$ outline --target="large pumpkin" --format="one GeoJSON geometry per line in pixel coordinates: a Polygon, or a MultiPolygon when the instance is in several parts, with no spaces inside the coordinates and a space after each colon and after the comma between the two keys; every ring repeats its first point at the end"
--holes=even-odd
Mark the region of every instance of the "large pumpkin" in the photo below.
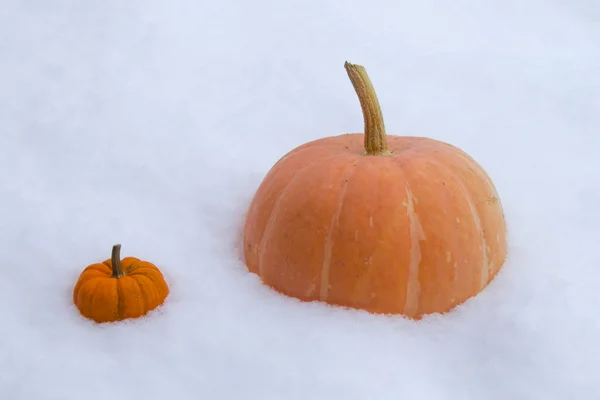
{"type": "Polygon", "coordinates": [[[120,245],[113,246],[111,259],[107,259],[103,262],[89,265],[81,274],[73,290],[73,300],[82,315],[97,322],[112,322],[130,318],[137,318],[156,308],[163,303],[169,292],[168,286],[161,272],[154,264],[130,256],[120,260],[120,245]]]}
{"type": "Polygon", "coordinates": [[[359,98],[364,117],[364,134],[347,134],[319,139],[297,147],[280,159],[264,178],[249,207],[244,232],[245,261],[249,270],[259,275],[263,282],[280,292],[307,301],[318,300],[333,304],[362,309],[372,312],[400,314],[416,319],[427,313],[443,313],[478,293],[491,281],[503,264],[506,256],[506,227],[500,199],[489,176],[468,154],[449,144],[423,137],[387,136],[377,98],[366,71],[362,66],[346,63],[345,68],[359,98]]]}

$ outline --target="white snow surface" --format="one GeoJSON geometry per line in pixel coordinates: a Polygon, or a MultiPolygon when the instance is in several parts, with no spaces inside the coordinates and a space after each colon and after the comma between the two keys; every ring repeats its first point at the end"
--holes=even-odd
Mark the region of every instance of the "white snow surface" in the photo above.
{"type": "Polygon", "coordinates": [[[381,1],[302,0],[274,1],[147,1],[3,0],[0,11],[0,400],[136,399],[380,399],[591,400],[600,398],[600,5],[596,0],[381,1]],[[289,150],[312,139],[364,130],[358,100],[342,66],[345,60],[366,66],[379,97],[388,133],[431,137],[452,143],[471,154],[493,178],[503,203],[509,229],[509,258],[498,276],[482,293],[451,312],[417,321],[298,301],[273,292],[245,269],[239,245],[245,212],[254,193],[269,168],[289,150]],[[114,243],[122,243],[122,256],[134,255],[158,264],[172,289],[164,305],[146,317],[114,324],[96,324],[80,316],[71,300],[73,284],[86,265],[109,258],[114,243]]]}

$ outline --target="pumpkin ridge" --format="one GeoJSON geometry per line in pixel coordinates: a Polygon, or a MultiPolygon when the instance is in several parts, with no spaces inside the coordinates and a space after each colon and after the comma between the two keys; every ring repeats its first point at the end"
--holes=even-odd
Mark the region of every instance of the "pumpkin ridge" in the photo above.
{"type": "MultiPolygon", "coordinates": [[[[75,300],[76,304],[80,304],[84,301],[83,300],[80,295],[80,293],[83,293],[83,289],[86,285],[90,287],[89,283],[99,279],[103,279],[103,278],[99,276],[97,277],[91,277],[93,278],[83,280],[83,282],[79,282],[79,286],[76,287],[73,293],[73,297],[75,300]]],[[[91,303],[89,304],[82,304],[83,308],[87,309],[87,308],[91,307],[91,303]]]]}
{"type": "Polygon", "coordinates": [[[84,280],[81,284],[82,285],[78,287],[77,292],[78,292],[77,295],[84,287],[84,286],[89,284],[89,283],[99,279],[103,279],[103,277],[92,277],[92,278],[84,280]]]}
{"type": "Polygon", "coordinates": [[[159,273],[161,276],[160,271],[159,271],[155,268],[151,266],[136,266],[136,268],[132,270],[132,271],[128,273],[128,276],[141,275],[146,275],[150,274],[159,273]]]}
{"type": "Polygon", "coordinates": [[[148,266],[149,267],[140,267],[136,270],[136,274],[131,275],[136,277],[137,275],[144,276],[149,279],[160,293],[165,292],[165,294],[168,294],[168,288],[164,279],[164,275],[157,268],[153,268],[148,266]],[[147,271],[140,271],[138,270],[143,269],[147,271]]]}
{"type": "Polygon", "coordinates": [[[117,297],[117,319],[122,319],[124,316],[124,308],[125,306],[124,301],[126,301],[125,295],[123,291],[122,285],[122,281],[121,281],[126,275],[118,279],[116,279],[117,297]]]}
{"type": "MultiPolygon", "coordinates": [[[[421,301],[422,288],[419,280],[422,257],[422,251],[420,241],[426,239],[421,222],[417,213],[414,208],[416,198],[409,183],[412,179],[412,174],[407,169],[402,161],[402,157],[394,157],[392,159],[395,166],[402,171],[404,178],[404,191],[406,195],[405,207],[409,225],[409,235],[410,243],[409,247],[408,276],[406,282],[406,295],[402,313],[411,318],[415,316],[418,312],[421,301]]],[[[418,154],[418,147],[408,149],[418,154]]]]}
{"type": "Polygon", "coordinates": [[[275,212],[280,206],[283,196],[287,193],[289,189],[299,176],[308,169],[322,162],[326,161],[345,154],[341,152],[337,152],[337,153],[326,156],[322,158],[311,161],[295,172],[283,189],[281,191],[271,210],[270,214],[268,218],[259,244],[258,255],[258,274],[262,279],[262,260],[264,252],[264,246],[267,244],[266,239],[268,232],[272,227],[278,213],[275,212]]]}
{"type": "MultiPolygon", "coordinates": [[[[125,267],[124,270],[127,276],[136,273],[137,269],[141,268],[140,267],[140,262],[132,259],[131,264],[130,264],[125,267]]],[[[125,261],[125,260],[126,259],[122,260],[125,261]]]]}
{"type": "Polygon", "coordinates": [[[421,290],[421,286],[419,280],[419,274],[421,266],[422,254],[419,241],[426,240],[424,232],[417,213],[414,208],[414,202],[415,198],[408,181],[409,176],[405,174],[407,178],[407,182],[405,182],[405,189],[407,197],[407,214],[409,218],[410,246],[410,260],[408,270],[408,275],[406,291],[406,300],[403,311],[407,316],[411,317],[418,313],[419,307],[421,290]]]}
{"type": "MultiPolygon", "coordinates": [[[[99,282],[96,286],[92,292],[90,296],[90,314],[93,319],[97,321],[100,319],[94,312],[95,309],[94,304],[96,297],[100,295],[102,291],[101,289],[103,289],[103,285],[99,282]]],[[[112,313],[111,314],[115,315],[116,319],[118,319],[118,309],[116,314],[112,313]]],[[[116,286],[116,281],[115,284],[116,286]]]]}
{"type": "Polygon", "coordinates": [[[487,202],[491,201],[500,203],[501,207],[501,200],[498,193],[496,188],[491,178],[479,163],[478,163],[472,158],[462,150],[458,152],[460,158],[468,164],[473,170],[477,170],[476,176],[484,181],[487,188],[491,191],[493,195],[491,199],[481,200],[487,202]]]}
{"type": "MultiPolygon", "coordinates": [[[[458,175],[442,161],[436,160],[437,163],[448,171],[453,176],[463,192],[470,209],[473,221],[480,235],[482,243],[482,263],[480,281],[480,289],[485,287],[488,282],[489,276],[489,256],[487,250],[487,241],[479,213],[473,202],[473,194],[466,188],[461,179],[459,179],[458,175]]],[[[485,183],[489,189],[489,183],[487,180],[485,183]]]]}
{"type": "MultiPolygon", "coordinates": [[[[139,293],[139,297],[142,301],[142,312],[143,314],[143,310],[149,310],[148,305],[148,300],[147,295],[143,289],[142,285],[139,283],[136,276],[129,276],[129,279],[134,283],[137,288],[137,290],[139,293]]],[[[142,276],[144,275],[140,275],[138,276],[142,276]]]]}
{"type": "MultiPolygon", "coordinates": [[[[453,178],[457,185],[461,182],[457,174],[449,167],[444,163],[435,158],[429,158],[426,151],[427,147],[420,147],[417,149],[415,149],[417,154],[420,156],[427,157],[427,161],[431,164],[438,166],[440,168],[445,170],[451,178],[453,178]]],[[[456,286],[458,279],[457,267],[455,265],[454,269],[452,283],[452,288],[451,290],[452,294],[452,298],[455,299],[457,293],[461,293],[456,286]]],[[[454,302],[454,300],[451,301],[454,302]]]]}
{"type": "Polygon", "coordinates": [[[333,213],[328,234],[325,241],[323,262],[321,272],[320,301],[326,301],[328,296],[331,264],[331,258],[333,247],[332,239],[334,227],[338,222],[344,202],[349,180],[353,174],[357,171],[356,167],[360,161],[360,157],[353,164],[346,165],[346,168],[350,170],[346,173],[342,189],[341,190],[339,196],[338,204],[334,213],[333,213]]]}
{"type": "Polygon", "coordinates": [[[108,266],[103,262],[101,263],[96,263],[88,265],[81,273],[82,275],[86,275],[92,272],[96,272],[111,275],[109,274],[111,273],[106,271],[110,270],[110,266],[108,266]]]}
{"type": "Polygon", "coordinates": [[[121,261],[125,274],[128,275],[137,269],[143,262],[139,259],[135,257],[127,256],[129,257],[124,257],[121,261]]]}
{"type": "Polygon", "coordinates": [[[132,279],[134,279],[140,288],[141,297],[144,301],[145,307],[149,310],[155,309],[157,307],[162,303],[158,300],[160,295],[160,291],[158,287],[151,278],[145,275],[141,274],[136,276],[132,279]]]}
{"type": "Polygon", "coordinates": [[[462,182],[458,182],[460,186],[465,193],[465,196],[471,210],[472,217],[476,227],[481,237],[482,244],[482,258],[483,256],[481,271],[480,284],[480,288],[484,288],[487,283],[489,275],[489,261],[487,251],[487,241],[485,233],[483,229],[481,219],[478,211],[476,207],[474,206],[471,193],[466,189],[462,182]]]}
{"type": "Polygon", "coordinates": [[[81,313],[87,317],[94,318],[91,314],[91,310],[93,309],[92,302],[93,294],[100,283],[96,281],[102,278],[97,278],[86,281],[82,284],[77,292],[76,301],[81,313]],[[92,293],[87,293],[87,291],[81,290],[86,286],[94,286],[92,293]],[[96,282],[94,283],[91,284],[91,282],[96,282]]]}
{"type": "Polygon", "coordinates": [[[87,268],[82,272],[81,277],[82,275],[82,280],[86,281],[90,279],[99,278],[103,278],[109,275],[111,273],[106,270],[102,270],[98,268],[87,268]]]}

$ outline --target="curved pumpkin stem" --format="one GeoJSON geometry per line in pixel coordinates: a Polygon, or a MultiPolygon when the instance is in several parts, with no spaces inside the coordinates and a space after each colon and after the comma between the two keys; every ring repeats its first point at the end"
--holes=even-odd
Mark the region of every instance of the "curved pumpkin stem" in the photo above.
{"type": "Polygon", "coordinates": [[[346,61],[344,66],[359,98],[360,103],[364,119],[364,127],[365,133],[364,144],[367,155],[379,155],[388,154],[387,138],[382,114],[378,100],[375,91],[368,75],[364,67],[360,65],[352,64],[346,61]]]}
{"type": "Polygon", "coordinates": [[[117,279],[125,275],[121,265],[120,255],[120,251],[121,245],[117,244],[113,246],[112,250],[111,261],[112,269],[112,273],[111,277],[113,278],[117,278],[117,279]]]}

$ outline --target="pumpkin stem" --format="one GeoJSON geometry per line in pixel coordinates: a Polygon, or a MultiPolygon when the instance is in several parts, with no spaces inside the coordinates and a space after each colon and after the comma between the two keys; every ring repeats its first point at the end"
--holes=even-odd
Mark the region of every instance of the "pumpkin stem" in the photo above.
{"type": "Polygon", "coordinates": [[[117,278],[117,279],[125,275],[121,265],[120,255],[120,251],[121,245],[117,244],[113,246],[112,250],[111,261],[112,269],[112,273],[111,277],[113,278],[117,278]]]}
{"type": "Polygon", "coordinates": [[[359,99],[362,110],[364,121],[364,132],[365,130],[364,145],[367,155],[379,155],[388,154],[387,138],[382,114],[378,100],[375,91],[368,75],[364,67],[360,65],[352,64],[346,61],[344,65],[350,79],[359,99]]]}

